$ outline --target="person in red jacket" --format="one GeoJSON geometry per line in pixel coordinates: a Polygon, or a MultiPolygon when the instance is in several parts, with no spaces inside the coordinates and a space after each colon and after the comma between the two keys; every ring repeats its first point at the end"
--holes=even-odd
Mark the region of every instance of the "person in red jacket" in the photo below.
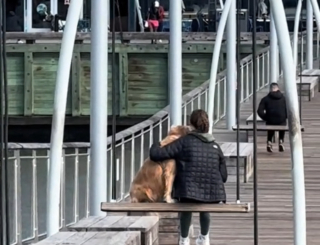
{"type": "Polygon", "coordinates": [[[164,17],[164,10],[162,6],[160,6],[159,1],[154,1],[149,9],[147,17],[147,21],[150,32],[157,32],[160,22],[162,22],[164,17]]]}

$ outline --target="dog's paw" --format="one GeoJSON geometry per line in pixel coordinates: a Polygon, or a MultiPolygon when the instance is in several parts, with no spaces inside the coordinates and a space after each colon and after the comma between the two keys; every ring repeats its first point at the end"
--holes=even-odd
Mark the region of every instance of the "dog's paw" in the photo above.
{"type": "Polygon", "coordinates": [[[176,200],[172,199],[173,198],[169,198],[164,201],[167,203],[176,203],[176,200]]]}

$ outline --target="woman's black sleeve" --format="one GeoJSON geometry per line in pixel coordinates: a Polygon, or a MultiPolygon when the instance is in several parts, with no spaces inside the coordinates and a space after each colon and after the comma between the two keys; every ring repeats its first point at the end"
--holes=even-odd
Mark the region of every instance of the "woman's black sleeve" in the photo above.
{"type": "Polygon", "coordinates": [[[157,162],[164,161],[170,159],[174,159],[182,152],[184,137],[183,137],[163,147],[160,147],[160,143],[156,143],[151,146],[150,151],[150,159],[153,161],[157,162]]]}
{"type": "Polygon", "coordinates": [[[219,168],[222,179],[224,183],[227,181],[228,175],[227,167],[225,157],[220,147],[220,146],[218,147],[219,151],[219,162],[220,160],[219,168]]]}

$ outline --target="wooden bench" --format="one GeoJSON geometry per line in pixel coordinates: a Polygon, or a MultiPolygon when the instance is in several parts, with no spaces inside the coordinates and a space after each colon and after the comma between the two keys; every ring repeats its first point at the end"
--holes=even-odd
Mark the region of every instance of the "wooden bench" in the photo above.
{"type": "MultiPolygon", "coordinates": [[[[249,125],[251,123],[253,123],[253,112],[246,120],[246,124],[249,125]]],[[[257,124],[265,124],[265,121],[261,119],[257,114],[256,117],[257,124]]]]}
{"type": "MultiPolygon", "coordinates": [[[[279,125],[257,125],[257,131],[264,132],[271,130],[278,131],[282,130],[287,131],[289,131],[289,129],[287,125],[283,126],[279,125]]],[[[241,131],[245,131],[247,135],[247,140],[249,137],[248,133],[253,131],[253,125],[239,125],[239,130],[241,131]]],[[[236,125],[231,128],[235,131],[237,130],[237,125],[236,125]]],[[[304,127],[302,124],[301,126],[301,130],[303,133],[304,129],[304,127]]]]}
{"type": "Polygon", "coordinates": [[[319,84],[320,80],[320,69],[305,69],[307,70],[303,70],[302,73],[299,74],[299,76],[310,77],[318,77],[319,81],[318,79],[318,92],[320,92],[320,88],[319,84]]]}
{"type": "MultiPolygon", "coordinates": [[[[251,143],[245,143],[241,142],[239,145],[240,151],[239,158],[240,156],[240,179],[242,176],[244,184],[245,182],[246,184],[252,175],[253,171],[252,154],[253,156],[253,144],[251,143]]],[[[236,176],[236,169],[237,147],[237,143],[235,142],[223,142],[225,143],[220,143],[220,146],[223,153],[226,158],[229,158],[229,161],[227,161],[228,175],[229,173],[228,181],[230,181],[231,177],[230,175],[236,176]]]]}
{"type": "Polygon", "coordinates": [[[113,245],[111,244],[118,245],[141,245],[140,240],[140,232],[136,231],[127,231],[125,232],[59,232],[35,244],[38,245],[59,245],[63,244],[84,245],[104,244],[113,245]]]}
{"type": "MultiPolygon", "coordinates": [[[[187,211],[196,212],[204,211],[214,213],[248,213],[250,210],[250,203],[236,204],[198,204],[176,203],[107,203],[103,202],[101,205],[101,210],[105,212],[127,212],[129,216],[135,215],[135,212],[139,213],[144,212],[148,215],[148,212],[157,212],[161,213],[160,215],[159,228],[159,232],[158,237],[160,245],[167,244],[178,244],[180,235],[179,232],[179,212],[187,211]]],[[[190,228],[191,233],[190,235],[191,237],[194,229],[190,228]]]]}
{"type": "MultiPolygon", "coordinates": [[[[258,124],[262,125],[265,125],[265,121],[259,117],[258,113],[256,116],[256,121],[258,126],[258,124]]],[[[247,118],[246,123],[247,125],[252,124],[253,124],[253,113],[247,118]]],[[[272,143],[276,142],[276,140],[278,137],[278,131],[276,131],[272,141],[274,142],[272,143]]],[[[249,136],[248,135],[250,134],[247,134],[247,140],[249,136]]]]}
{"type": "Polygon", "coordinates": [[[315,94],[315,90],[318,90],[319,86],[318,85],[319,81],[319,77],[315,76],[301,76],[301,82],[300,80],[300,76],[296,81],[297,85],[298,95],[303,96],[308,96],[308,100],[311,101],[311,98],[313,98],[315,94]],[[300,92],[300,86],[301,88],[301,95],[300,92]]]}
{"type": "Polygon", "coordinates": [[[85,232],[113,232],[134,231],[139,232],[141,240],[141,245],[158,245],[159,243],[158,239],[159,225],[159,216],[90,216],[92,217],[85,218],[81,220],[77,223],[68,227],[68,231],[85,232]]]}

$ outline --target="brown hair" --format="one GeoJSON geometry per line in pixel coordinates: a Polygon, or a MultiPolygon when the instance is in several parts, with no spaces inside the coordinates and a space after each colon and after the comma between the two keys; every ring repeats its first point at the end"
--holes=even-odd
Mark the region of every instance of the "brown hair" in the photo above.
{"type": "Polygon", "coordinates": [[[209,121],[207,113],[203,110],[199,109],[200,110],[194,110],[191,115],[190,118],[190,123],[194,128],[202,133],[207,133],[209,130],[209,121]]]}

